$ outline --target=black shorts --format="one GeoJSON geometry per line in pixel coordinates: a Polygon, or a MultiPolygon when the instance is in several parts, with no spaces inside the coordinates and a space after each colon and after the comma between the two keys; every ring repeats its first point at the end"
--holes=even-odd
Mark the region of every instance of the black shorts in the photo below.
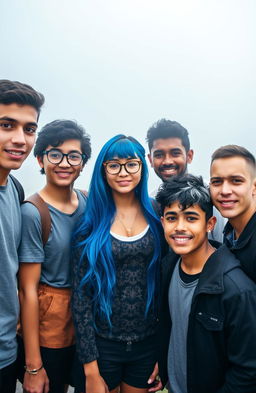
{"type": "Polygon", "coordinates": [[[17,374],[17,365],[16,360],[15,362],[5,367],[0,370],[0,392],[3,393],[15,393],[16,388],[17,374]]]}
{"type": "MultiPolygon", "coordinates": [[[[64,348],[52,349],[53,348],[40,347],[41,355],[43,364],[50,382],[50,392],[59,393],[63,393],[66,384],[72,385],[71,377],[73,365],[75,354],[75,345],[64,348]]],[[[18,374],[18,378],[21,383],[23,383],[24,373],[25,357],[23,341],[18,335],[18,356],[17,360],[18,374]]]]}
{"type": "MultiPolygon", "coordinates": [[[[99,357],[97,360],[100,373],[110,390],[114,389],[123,382],[133,387],[140,388],[147,388],[152,387],[147,382],[154,368],[156,361],[156,340],[155,336],[151,336],[142,341],[134,342],[130,345],[125,342],[120,342],[97,337],[97,346],[99,353],[99,357]]],[[[85,378],[82,364],[76,359],[73,376],[74,376],[74,385],[76,388],[76,392],[85,392],[85,378]]]]}

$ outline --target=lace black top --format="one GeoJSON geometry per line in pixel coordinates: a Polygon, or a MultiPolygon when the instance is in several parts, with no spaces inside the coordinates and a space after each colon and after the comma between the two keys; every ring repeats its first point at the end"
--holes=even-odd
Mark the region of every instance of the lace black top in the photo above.
{"type": "Polygon", "coordinates": [[[153,255],[154,245],[153,236],[149,228],[143,236],[138,239],[131,241],[124,241],[111,236],[113,257],[116,264],[116,284],[113,296],[111,321],[112,323],[112,328],[110,328],[107,322],[98,316],[96,320],[93,320],[92,307],[92,296],[86,288],[79,289],[80,282],[85,273],[86,267],[86,262],[79,266],[80,253],[79,249],[75,252],[73,264],[73,292],[72,301],[73,317],[76,331],[77,343],[77,349],[80,361],[83,363],[87,363],[97,359],[98,353],[95,338],[95,334],[94,321],[96,326],[98,335],[104,338],[120,341],[140,341],[156,332],[157,316],[156,307],[151,307],[145,319],[145,312],[147,300],[147,269],[153,255]]]}

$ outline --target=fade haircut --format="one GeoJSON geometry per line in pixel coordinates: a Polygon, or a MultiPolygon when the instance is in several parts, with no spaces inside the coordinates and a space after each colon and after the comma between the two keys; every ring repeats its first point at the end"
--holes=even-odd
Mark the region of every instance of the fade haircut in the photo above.
{"type": "Polygon", "coordinates": [[[29,85],[16,81],[5,80],[1,79],[0,82],[0,104],[8,105],[14,103],[21,105],[28,105],[34,107],[39,115],[42,106],[45,100],[43,95],[34,89],[29,85]]]}
{"type": "MultiPolygon", "coordinates": [[[[34,150],[34,156],[37,157],[37,156],[42,158],[47,147],[50,145],[54,147],[57,147],[61,145],[67,140],[75,139],[81,141],[81,147],[82,153],[86,156],[83,160],[83,165],[87,162],[91,155],[91,149],[90,136],[88,135],[83,127],[72,120],[55,120],[45,125],[38,134],[34,150]]],[[[43,174],[45,173],[44,168],[42,168],[40,172],[43,174]]]]}
{"type": "Polygon", "coordinates": [[[186,174],[182,176],[176,176],[172,178],[167,182],[163,183],[160,187],[156,196],[156,201],[160,204],[161,208],[162,216],[165,208],[171,205],[177,201],[180,206],[183,211],[193,205],[198,205],[206,214],[206,222],[213,214],[213,207],[210,196],[208,188],[204,183],[201,176],[198,177],[190,174],[186,174]]]}
{"type": "Polygon", "coordinates": [[[182,143],[187,153],[190,149],[190,143],[188,135],[188,131],[180,124],[178,122],[165,119],[160,119],[155,123],[151,126],[147,132],[146,142],[148,143],[149,151],[152,149],[154,141],[161,138],[165,139],[170,138],[177,138],[181,139],[182,143]]]}
{"type": "Polygon", "coordinates": [[[227,158],[236,157],[241,157],[245,159],[245,160],[250,166],[253,169],[253,173],[255,177],[256,171],[256,161],[254,155],[251,153],[245,148],[241,146],[237,145],[226,145],[219,148],[212,154],[211,161],[211,166],[213,162],[213,161],[217,159],[227,158]]]}

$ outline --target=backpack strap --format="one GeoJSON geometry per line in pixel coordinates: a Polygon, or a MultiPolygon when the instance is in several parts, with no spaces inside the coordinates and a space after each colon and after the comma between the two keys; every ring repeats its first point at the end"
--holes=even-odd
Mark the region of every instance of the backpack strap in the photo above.
{"type": "Polygon", "coordinates": [[[86,198],[88,198],[88,192],[85,190],[83,190],[79,189],[80,192],[85,195],[86,198]]]}
{"type": "Polygon", "coordinates": [[[10,174],[9,175],[13,182],[15,186],[18,193],[19,200],[20,204],[22,204],[24,200],[25,196],[24,194],[24,190],[21,184],[17,179],[17,178],[10,174]]]}
{"type": "Polygon", "coordinates": [[[48,206],[40,196],[37,192],[29,197],[24,201],[24,203],[28,202],[32,204],[38,209],[40,216],[41,220],[42,232],[42,238],[43,246],[45,246],[48,240],[50,234],[51,228],[51,218],[48,206]]]}

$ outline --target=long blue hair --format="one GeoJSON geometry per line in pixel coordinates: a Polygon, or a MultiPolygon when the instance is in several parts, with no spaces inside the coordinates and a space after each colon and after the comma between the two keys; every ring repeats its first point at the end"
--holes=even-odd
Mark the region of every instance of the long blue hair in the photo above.
{"type": "Polygon", "coordinates": [[[146,316],[151,305],[154,306],[154,300],[159,281],[159,265],[161,250],[161,244],[160,237],[161,227],[160,222],[152,206],[147,187],[148,175],[147,165],[145,159],[145,151],[142,145],[134,138],[119,134],[111,139],[104,145],[99,154],[95,164],[90,185],[85,214],[80,224],[77,228],[74,235],[75,239],[75,246],[81,248],[81,253],[80,264],[86,263],[86,272],[80,283],[80,287],[86,286],[93,294],[93,309],[94,315],[99,314],[105,318],[111,327],[112,300],[113,290],[116,283],[116,276],[115,263],[113,259],[111,246],[110,229],[115,217],[116,209],[111,189],[106,181],[103,163],[108,160],[115,158],[139,158],[142,162],[142,168],[141,179],[135,190],[136,196],[140,203],[144,216],[148,223],[154,238],[154,253],[149,265],[147,275],[147,300],[145,314],[146,316]]]}

